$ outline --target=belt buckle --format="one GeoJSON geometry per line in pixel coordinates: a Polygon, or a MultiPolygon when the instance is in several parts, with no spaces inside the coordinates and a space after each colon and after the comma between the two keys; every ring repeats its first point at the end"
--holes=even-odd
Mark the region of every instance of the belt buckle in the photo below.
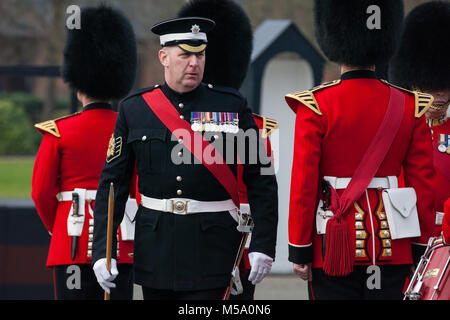
{"type": "Polygon", "coordinates": [[[187,209],[188,200],[181,200],[171,199],[172,207],[172,213],[177,214],[188,214],[187,209]]]}

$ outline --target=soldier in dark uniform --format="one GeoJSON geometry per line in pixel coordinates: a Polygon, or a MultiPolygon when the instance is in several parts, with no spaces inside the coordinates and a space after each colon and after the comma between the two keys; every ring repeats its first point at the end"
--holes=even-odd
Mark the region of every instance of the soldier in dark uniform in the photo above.
{"type": "Polygon", "coordinates": [[[293,272],[308,282],[310,299],[402,299],[402,290],[411,265],[419,260],[433,231],[434,207],[432,184],[434,173],[431,154],[431,137],[423,114],[429,109],[433,99],[430,95],[411,92],[376,78],[375,65],[386,63],[393,53],[401,28],[403,5],[399,0],[380,1],[358,0],[315,0],[315,19],[318,42],[327,57],[341,66],[341,78],[310,90],[288,94],[285,99],[296,115],[294,154],[291,182],[289,221],[289,261],[293,262],[293,272]],[[387,206],[381,194],[387,189],[397,189],[397,178],[403,166],[408,186],[414,188],[416,195],[402,197],[401,206],[417,204],[418,217],[414,227],[421,230],[410,236],[395,237],[388,221],[387,206]],[[373,151],[365,156],[380,127],[385,124],[373,151]],[[372,13],[379,23],[379,29],[371,24],[372,13]],[[387,141],[391,142],[388,149],[385,145],[382,155],[379,148],[387,141]],[[359,172],[360,164],[372,163],[372,168],[365,166],[359,172]],[[399,116],[385,118],[388,111],[399,116]],[[377,165],[373,164],[375,158],[379,159],[377,165]],[[347,197],[349,193],[355,192],[353,197],[347,197]]]}
{"type": "MultiPolygon", "coordinates": [[[[234,0],[190,0],[178,13],[178,17],[197,16],[212,19],[216,24],[213,30],[208,33],[208,51],[203,78],[204,82],[233,88],[239,90],[246,76],[249,67],[253,45],[253,34],[250,19],[242,8],[234,0]],[[239,42],[239,46],[234,45],[239,42]]],[[[234,289],[231,293],[230,300],[252,300],[254,295],[255,286],[248,278],[251,268],[248,252],[249,241],[247,241],[239,267],[235,272],[233,284],[234,289]]],[[[254,114],[255,121],[261,131],[265,134],[263,139],[266,143],[268,153],[271,154],[270,142],[268,137],[279,122],[254,114]]],[[[242,212],[250,213],[245,186],[241,178],[240,170],[238,168],[239,195],[242,212]]]]}
{"type": "MultiPolygon", "coordinates": [[[[103,170],[97,194],[93,251],[93,263],[104,267],[105,263],[107,201],[109,185],[113,181],[115,188],[115,205],[114,228],[121,220],[135,162],[138,175],[138,185],[142,201],[137,213],[134,255],[135,282],[142,286],[144,299],[220,299],[230,282],[232,268],[242,234],[236,230],[239,219],[236,176],[237,162],[233,141],[240,138],[236,131],[258,131],[246,101],[238,91],[230,88],[201,83],[205,63],[206,33],[214,27],[214,21],[203,18],[187,17],[167,21],[154,25],[151,30],[160,36],[162,48],[159,52],[159,59],[164,68],[165,83],[135,92],[122,101],[114,134],[114,152],[108,157],[103,170]],[[208,150],[213,157],[224,160],[209,162],[203,158],[208,150]],[[224,146],[231,143],[232,149],[216,147],[222,142],[224,146]],[[187,134],[181,136],[180,130],[187,134]],[[200,137],[200,144],[195,141],[200,137]]],[[[277,216],[277,183],[274,175],[261,175],[261,169],[271,165],[264,158],[250,163],[252,146],[247,139],[244,145],[246,151],[239,156],[244,168],[243,177],[248,189],[248,198],[253,211],[254,228],[250,251],[256,255],[252,268],[254,276],[251,280],[260,281],[268,272],[275,255],[277,216]]],[[[110,284],[113,276],[103,281],[110,284]]]]}
{"type": "MultiPolygon", "coordinates": [[[[109,7],[102,6],[93,8],[83,8],[81,12],[81,29],[68,30],[61,76],[77,92],[78,98],[83,105],[82,111],[65,117],[36,124],[35,127],[44,135],[35,161],[32,179],[32,197],[42,222],[52,236],[47,262],[54,272],[55,299],[103,299],[103,292],[90,265],[92,260],[93,212],[96,191],[107,152],[109,142],[114,129],[117,114],[112,108],[111,101],[126,96],[132,88],[135,76],[137,57],[134,33],[131,25],[122,13],[109,7]]],[[[126,230],[130,231],[131,224],[122,224],[117,235],[119,243],[115,268],[120,271],[117,286],[111,293],[111,299],[133,299],[132,262],[133,236],[128,234],[126,230]]],[[[126,217],[123,223],[131,221],[126,217]]]]}
{"type": "Polygon", "coordinates": [[[434,1],[425,3],[413,9],[407,16],[399,48],[390,63],[390,79],[395,85],[430,94],[434,97],[434,102],[425,114],[428,124],[432,130],[434,165],[436,173],[434,187],[436,210],[436,233],[440,235],[444,208],[444,203],[450,196],[450,123],[448,119],[447,112],[450,101],[450,62],[447,51],[440,46],[441,41],[447,37],[450,29],[450,2],[434,1]],[[436,48],[430,50],[431,46],[436,48]]]}

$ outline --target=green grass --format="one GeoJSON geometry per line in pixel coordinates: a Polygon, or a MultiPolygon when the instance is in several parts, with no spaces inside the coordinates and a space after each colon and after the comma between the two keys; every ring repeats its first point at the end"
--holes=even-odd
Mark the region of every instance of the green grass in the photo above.
{"type": "Polygon", "coordinates": [[[31,198],[31,178],[35,158],[32,156],[27,157],[0,157],[0,198],[31,198]]]}

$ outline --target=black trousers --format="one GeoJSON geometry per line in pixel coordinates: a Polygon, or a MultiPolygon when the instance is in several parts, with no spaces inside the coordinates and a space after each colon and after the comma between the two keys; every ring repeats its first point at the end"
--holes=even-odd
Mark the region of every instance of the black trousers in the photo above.
{"type": "MultiPolygon", "coordinates": [[[[58,300],[104,300],[104,291],[98,283],[94,272],[90,264],[77,264],[75,265],[61,265],[53,267],[54,277],[55,299],[58,300]]],[[[114,281],[116,288],[112,288],[110,296],[111,300],[132,300],[133,296],[133,281],[132,264],[117,264],[119,274],[114,281]]]]}
{"type": "Polygon", "coordinates": [[[353,272],[347,276],[341,277],[334,277],[326,275],[321,268],[313,268],[312,273],[312,281],[308,283],[308,292],[310,300],[399,300],[403,299],[403,290],[405,285],[406,279],[410,273],[411,265],[383,265],[377,270],[367,268],[372,266],[355,266],[353,272]]]}
{"type": "Polygon", "coordinates": [[[225,292],[226,287],[222,288],[218,288],[205,290],[189,291],[179,291],[156,289],[146,287],[142,287],[143,296],[144,300],[221,300],[225,292]]]}

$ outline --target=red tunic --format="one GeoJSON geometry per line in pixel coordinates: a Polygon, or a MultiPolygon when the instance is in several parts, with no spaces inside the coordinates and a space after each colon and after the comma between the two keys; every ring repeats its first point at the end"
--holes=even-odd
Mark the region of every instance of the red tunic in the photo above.
{"type": "MultiPolygon", "coordinates": [[[[431,121],[427,120],[431,128],[433,144],[433,161],[435,169],[434,188],[435,205],[436,211],[442,214],[444,211],[444,203],[450,196],[450,148],[441,153],[438,148],[441,140],[446,139],[445,135],[450,135],[450,120],[435,126],[435,120],[431,121]]],[[[404,179],[403,169],[399,177],[399,187],[405,186],[404,179]]],[[[435,229],[435,235],[438,236],[441,234],[442,228],[440,224],[436,224],[435,229]]]]}
{"type": "Polygon", "coordinates": [[[448,120],[442,124],[435,126],[431,126],[433,141],[433,146],[434,162],[436,173],[435,182],[436,210],[439,212],[444,212],[444,203],[450,196],[450,144],[447,148],[446,152],[440,152],[438,149],[439,144],[439,140],[446,139],[445,135],[450,135],[450,121],[448,120]]]}
{"type": "MultiPolygon", "coordinates": [[[[91,258],[88,254],[89,222],[92,218],[86,202],[85,219],[82,234],[78,239],[77,252],[74,261],[71,256],[71,246],[72,240],[67,231],[67,218],[72,205],[72,201],[58,201],[57,194],[64,191],[72,191],[76,188],[91,190],[97,189],[101,171],[105,162],[108,146],[115,124],[117,113],[112,110],[110,105],[95,103],[85,107],[83,112],[66,117],[36,125],[43,137],[35,162],[32,179],[32,197],[39,215],[45,227],[52,235],[47,262],[47,266],[74,264],[86,264],[91,263],[91,258]]],[[[127,255],[133,251],[133,241],[122,241],[119,231],[119,250],[118,263],[132,263],[132,258],[127,255]]],[[[91,204],[92,210],[95,203],[94,200],[91,204]]]]}
{"type": "MultiPolygon", "coordinates": [[[[286,101],[296,113],[294,152],[292,172],[288,229],[289,235],[289,261],[299,264],[313,263],[313,267],[323,267],[322,236],[316,233],[315,217],[320,195],[320,183],[324,176],[341,177],[351,177],[376,133],[386,111],[389,97],[389,84],[378,80],[373,72],[357,70],[343,74],[341,80],[321,86],[310,91],[291,94],[286,96],[286,101]]],[[[368,189],[349,211],[344,216],[351,228],[352,242],[355,252],[355,264],[412,264],[411,242],[426,245],[429,237],[433,234],[435,212],[432,187],[434,173],[432,159],[432,151],[430,130],[422,116],[429,104],[424,106],[420,104],[413,93],[405,90],[405,112],[400,128],[391,148],[375,176],[377,177],[398,176],[403,165],[405,170],[406,184],[415,188],[417,195],[417,203],[421,228],[421,238],[391,240],[381,197],[381,189],[368,189]]],[[[345,190],[338,190],[339,195],[345,190]]]]}
{"type": "Polygon", "coordinates": [[[443,235],[445,243],[450,244],[450,198],[445,202],[444,207],[444,215],[443,219],[442,226],[443,235]]]}

